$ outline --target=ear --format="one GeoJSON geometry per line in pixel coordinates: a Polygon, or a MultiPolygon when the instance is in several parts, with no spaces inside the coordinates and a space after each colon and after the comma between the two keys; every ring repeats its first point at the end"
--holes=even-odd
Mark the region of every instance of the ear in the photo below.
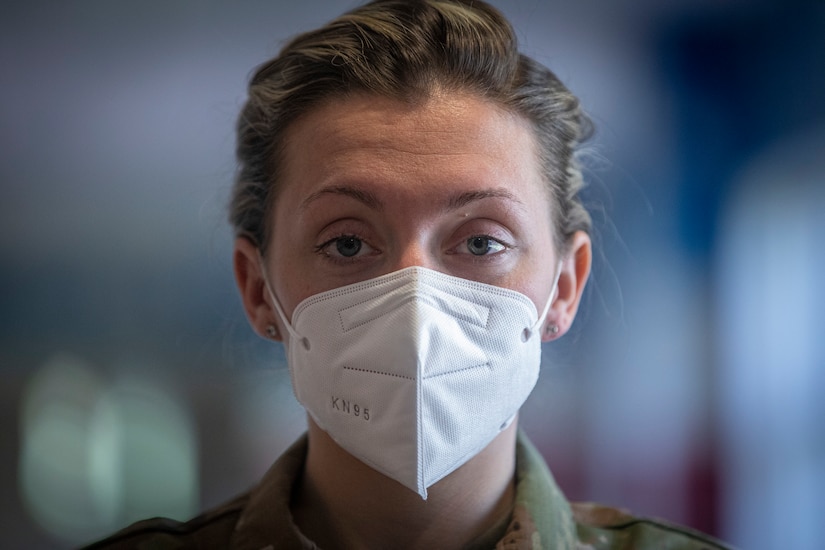
{"type": "Polygon", "coordinates": [[[274,311],[269,302],[269,297],[266,289],[264,276],[261,268],[258,248],[247,238],[242,236],[235,239],[233,254],[233,264],[236,281],[241,295],[242,301],[247,318],[254,331],[261,337],[271,340],[281,340],[279,325],[274,311]],[[269,327],[275,327],[275,331],[272,335],[269,327]]]}
{"type": "Polygon", "coordinates": [[[557,285],[556,298],[548,311],[541,340],[545,342],[557,339],[568,332],[575,318],[591,268],[592,260],[592,249],[591,240],[588,234],[582,231],[577,231],[572,237],[569,253],[562,259],[560,276],[557,285]],[[552,332],[548,329],[553,326],[558,327],[558,331],[552,332]]]}

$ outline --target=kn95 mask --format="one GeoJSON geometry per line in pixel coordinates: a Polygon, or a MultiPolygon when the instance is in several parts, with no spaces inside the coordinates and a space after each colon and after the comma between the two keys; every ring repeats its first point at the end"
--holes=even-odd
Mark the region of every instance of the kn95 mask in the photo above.
{"type": "Polygon", "coordinates": [[[363,462],[426,498],[427,488],[461,466],[487,446],[503,430],[508,427],[537,382],[540,363],[540,326],[555,293],[558,273],[543,313],[539,316],[531,299],[516,291],[455,277],[421,267],[413,267],[311,296],[296,306],[290,323],[267,283],[273,302],[290,335],[286,342],[288,363],[296,397],[320,427],[343,448],[363,462]]]}

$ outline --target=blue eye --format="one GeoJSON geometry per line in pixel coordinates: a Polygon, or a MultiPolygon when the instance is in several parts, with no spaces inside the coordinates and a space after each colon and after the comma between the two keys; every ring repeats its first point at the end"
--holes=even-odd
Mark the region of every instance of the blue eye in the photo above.
{"type": "Polygon", "coordinates": [[[331,260],[340,262],[361,260],[363,257],[375,255],[379,252],[372,247],[360,237],[350,234],[342,234],[327,241],[315,247],[317,253],[331,260]]]}
{"type": "Polygon", "coordinates": [[[362,240],[353,236],[345,236],[336,239],[335,242],[336,249],[341,256],[349,258],[355,256],[362,249],[362,240]]]}
{"type": "Polygon", "coordinates": [[[475,236],[467,239],[467,248],[471,254],[479,256],[501,251],[506,247],[503,244],[492,238],[487,236],[475,236]]]}

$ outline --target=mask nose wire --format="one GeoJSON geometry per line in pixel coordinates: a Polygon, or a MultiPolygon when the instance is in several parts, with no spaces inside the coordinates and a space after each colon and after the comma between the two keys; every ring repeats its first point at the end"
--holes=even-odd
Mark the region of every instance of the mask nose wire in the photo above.
{"type": "Polygon", "coordinates": [[[270,286],[268,274],[265,267],[263,256],[258,251],[258,256],[260,268],[263,275],[264,285],[272,301],[276,311],[291,337],[296,341],[300,341],[305,348],[309,349],[309,342],[305,337],[301,337],[288,320],[278,299],[270,286]]]}
{"type": "Polygon", "coordinates": [[[556,296],[558,288],[557,287],[560,278],[562,267],[562,260],[559,260],[550,295],[541,313],[533,325],[525,329],[524,334],[524,342],[530,339],[535,331],[541,324],[549,311],[550,307],[556,296]]]}

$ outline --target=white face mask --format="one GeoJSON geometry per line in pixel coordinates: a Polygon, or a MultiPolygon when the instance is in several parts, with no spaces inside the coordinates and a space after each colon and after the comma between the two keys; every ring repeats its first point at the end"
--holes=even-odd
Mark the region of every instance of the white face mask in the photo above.
{"type": "Polygon", "coordinates": [[[530,298],[515,291],[455,277],[421,267],[411,267],[384,276],[317,294],[301,302],[294,310],[290,324],[267,283],[272,300],[291,336],[285,344],[295,395],[317,424],[349,453],[427,499],[427,488],[470,460],[510,424],[538,380],[541,338],[537,330],[551,304],[559,274],[541,317],[530,298]]]}

